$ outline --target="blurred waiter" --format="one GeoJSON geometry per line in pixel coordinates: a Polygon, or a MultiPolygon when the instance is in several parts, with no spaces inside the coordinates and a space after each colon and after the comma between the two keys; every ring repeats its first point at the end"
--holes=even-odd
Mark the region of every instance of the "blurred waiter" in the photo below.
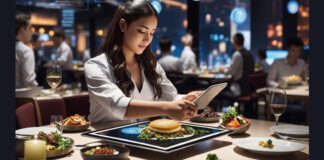
{"type": "Polygon", "coordinates": [[[62,73],[62,83],[72,83],[74,80],[75,79],[73,73],[73,53],[71,48],[65,40],[65,34],[62,28],[56,28],[55,31],[53,38],[53,41],[56,48],[57,46],[55,63],[61,65],[62,67],[63,72],[62,73]]]}
{"type": "Polygon", "coordinates": [[[31,87],[37,86],[38,84],[35,79],[36,78],[35,67],[35,60],[33,51],[30,47],[26,45],[31,39],[32,34],[31,29],[31,27],[30,16],[22,13],[16,15],[15,19],[16,23],[15,31],[16,35],[15,52],[15,60],[16,58],[15,64],[16,86],[16,88],[20,88],[31,87]]]}
{"type": "Polygon", "coordinates": [[[181,40],[184,46],[184,48],[181,54],[181,58],[180,58],[183,64],[183,71],[186,71],[190,69],[197,68],[196,57],[195,53],[192,50],[193,36],[190,34],[188,33],[184,35],[181,40]]]}
{"type": "Polygon", "coordinates": [[[61,65],[63,68],[63,70],[69,70],[73,68],[73,62],[72,64],[73,56],[72,50],[71,48],[65,41],[65,35],[63,30],[61,29],[56,29],[53,37],[53,41],[56,48],[57,46],[56,55],[56,63],[61,65]]]}

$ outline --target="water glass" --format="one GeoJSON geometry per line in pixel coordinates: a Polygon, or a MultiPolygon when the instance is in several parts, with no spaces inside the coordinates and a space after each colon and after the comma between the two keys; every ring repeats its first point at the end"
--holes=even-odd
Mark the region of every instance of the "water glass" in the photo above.
{"type": "Polygon", "coordinates": [[[52,115],[50,121],[50,125],[51,127],[56,129],[59,134],[62,134],[63,130],[63,116],[61,115],[52,115]]]}

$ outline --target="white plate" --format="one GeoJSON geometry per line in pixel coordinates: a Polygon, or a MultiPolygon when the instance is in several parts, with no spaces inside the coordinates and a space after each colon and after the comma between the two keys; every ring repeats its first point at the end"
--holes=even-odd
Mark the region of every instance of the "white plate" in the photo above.
{"type": "Polygon", "coordinates": [[[309,134],[309,128],[308,126],[296,125],[276,125],[278,126],[274,126],[270,127],[270,130],[277,133],[285,135],[294,136],[308,136],[309,134]]]}
{"type": "Polygon", "coordinates": [[[299,143],[293,142],[277,139],[266,137],[254,137],[256,138],[251,137],[250,138],[246,138],[234,140],[233,144],[242,149],[244,149],[254,153],[270,155],[280,155],[291,154],[295,152],[299,151],[305,148],[305,145],[299,143]],[[266,141],[268,140],[271,139],[272,143],[275,146],[272,148],[265,148],[261,146],[259,146],[259,141],[266,141]]]}
{"type": "Polygon", "coordinates": [[[22,135],[26,136],[38,134],[41,131],[47,134],[52,133],[50,132],[55,132],[56,130],[55,128],[47,127],[27,127],[29,128],[24,128],[16,130],[16,135],[22,135]]]}

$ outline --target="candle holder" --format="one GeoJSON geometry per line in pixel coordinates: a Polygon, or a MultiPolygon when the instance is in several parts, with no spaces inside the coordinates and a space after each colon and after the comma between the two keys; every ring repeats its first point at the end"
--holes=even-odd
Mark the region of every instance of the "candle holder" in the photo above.
{"type": "Polygon", "coordinates": [[[46,142],[42,140],[38,139],[37,140],[37,135],[34,135],[34,138],[29,140],[26,140],[24,143],[24,160],[46,160],[46,142]]]}

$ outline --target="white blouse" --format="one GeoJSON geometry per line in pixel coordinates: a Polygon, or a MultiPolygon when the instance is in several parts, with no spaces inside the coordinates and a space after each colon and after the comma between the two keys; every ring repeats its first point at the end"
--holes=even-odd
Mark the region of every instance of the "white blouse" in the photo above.
{"type": "Polygon", "coordinates": [[[107,60],[106,54],[102,54],[87,61],[84,66],[85,70],[85,76],[87,84],[90,100],[90,114],[88,118],[92,122],[103,122],[120,120],[125,119],[124,117],[129,103],[131,99],[135,99],[152,101],[156,100],[163,101],[161,100],[170,101],[177,99],[181,99],[184,95],[178,95],[176,89],[172,83],[168,80],[164,71],[161,66],[157,64],[156,70],[158,74],[162,75],[161,87],[162,89],[162,94],[160,99],[154,99],[154,91],[151,85],[147,79],[144,74],[144,70],[142,67],[142,89],[143,90],[139,91],[132,77],[132,80],[135,86],[134,90],[131,92],[131,96],[127,97],[119,88],[116,84],[116,79],[114,75],[112,67],[107,60]]]}
{"type": "Polygon", "coordinates": [[[16,41],[15,46],[16,44],[15,57],[15,68],[16,84],[16,88],[20,88],[31,87],[37,86],[38,84],[36,80],[35,65],[35,61],[34,54],[33,50],[22,42],[20,41],[16,41]]]}

